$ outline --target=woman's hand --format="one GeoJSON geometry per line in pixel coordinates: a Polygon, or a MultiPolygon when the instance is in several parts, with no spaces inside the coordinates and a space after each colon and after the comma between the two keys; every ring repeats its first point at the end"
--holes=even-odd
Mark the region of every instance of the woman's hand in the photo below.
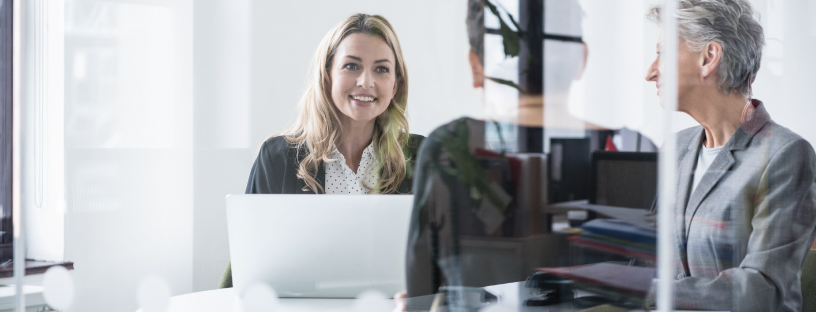
{"type": "Polygon", "coordinates": [[[406,301],[407,293],[406,291],[400,291],[394,295],[395,308],[394,308],[393,312],[403,312],[407,311],[407,305],[406,301]]]}

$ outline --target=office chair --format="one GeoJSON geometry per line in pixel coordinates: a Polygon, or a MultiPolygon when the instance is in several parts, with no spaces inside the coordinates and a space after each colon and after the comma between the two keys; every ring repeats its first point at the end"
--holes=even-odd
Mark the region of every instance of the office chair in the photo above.
{"type": "Polygon", "coordinates": [[[801,285],[803,301],[802,302],[802,312],[816,312],[816,249],[811,249],[808,253],[803,268],[801,278],[801,285]]]}

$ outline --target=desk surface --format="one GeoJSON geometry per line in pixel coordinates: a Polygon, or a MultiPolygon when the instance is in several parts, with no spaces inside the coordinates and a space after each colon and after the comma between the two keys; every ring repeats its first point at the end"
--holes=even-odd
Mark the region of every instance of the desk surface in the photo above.
{"type": "MultiPolygon", "coordinates": [[[[176,296],[171,299],[167,312],[183,312],[187,311],[208,312],[241,312],[240,299],[232,288],[215,290],[205,291],[176,296]]],[[[280,298],[280,307],[275,311],[286,312],[319,312],[329,311],[334,312],[351,311],[355,299],[280,298]]],[[[518,310],[522,311],[575,311],[571,303],[545,307],[527,307],[518,310]]],[[[515,283],[491,286],[491,292],[497,292],[512,291],[516,289],[515,283]]],[[[514,301],[517,297],[513,296],[509,297],[500,296],[514,301]]]]}
{"type": "MultiPolygon", "coordinates": [[[[199,292],[176,296],[172,297],[167,312],[184,312],[188,311],[205,312],[241,312],[240,301],[238,296],[232,288],[221,289],[199,292]]],[[[291,298],[281,298],[278,311],[285,312],[338,311],[350,311],[354,301],[353,299],[313,299],[291,298]]]]}
{"type": "MultiPolygon", "coordinates": [[[[167,312],[185,312],[189,311],[204,312],[241,312],[240,299],[231,287],[216,290],[205,291],[176,296],[172,297],[167,312]]],[[[278,312],[340,312],[351,311],[355,299],[327,299],[281,298],[278,312]]],[[[552,312],[577,310],[569,303],[543,307],[514,307],[519,311],[532,312],[545,311],[552,312]]],[[[491,291],[511,290],[516,287],[511,284],[491,286],[491,291]],[[497,286],[504,289],[496,289],[497,286]]],[[[581,291],[577,291],[577,297],[591,294],[581,291]]],[[[503,311],[512,311],[515,309],[511,308],[503,311]]]]}
{"type": "MultiPolygon", "coordinates": [[[[43,296],[43,287],[39,286],[27,286],[23,286],[23,292],[25,295],[25,305],[28,307],[36,307],[46,305],[43,296]]],[[[15,285],[0,285],[0,311],[11,311],[15,306],[15,294],[16,292],[15,285]]]]}

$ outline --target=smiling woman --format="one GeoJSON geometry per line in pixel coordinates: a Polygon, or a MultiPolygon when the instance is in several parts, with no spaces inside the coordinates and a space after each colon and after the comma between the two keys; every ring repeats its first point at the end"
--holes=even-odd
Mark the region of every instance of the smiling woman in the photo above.
{"type": "Polygon", "coordinates": [[[263,145],[251,173],[246,193],[411,193],[411,164],[422,137],[409,134],[406,113],[408,86],[408,77],[399,42],[393,28],[385,18],[376,15],[356,14],[339,23],[323,38],[314,55],[310,84],[300,100],[298,119],[290,129],[272,136],[263,145]]]}
{"type": "MultiPolygon", "coordinates": [[[[393,28],[385,18],[375,15],[355,14],[336,25],[322,40],[313,58],[310,82],[300,101],[298,118],[290,129],[273,135],[263,143],[250,173],[246,193],[262,194],[412,194],[412,167],[422,136],[409,134],[406,113],[408,86],[408,77],[399,42],[393,28]]],[[[231,270],[228,266],[219,287],[232,287],[231,270]]]]}

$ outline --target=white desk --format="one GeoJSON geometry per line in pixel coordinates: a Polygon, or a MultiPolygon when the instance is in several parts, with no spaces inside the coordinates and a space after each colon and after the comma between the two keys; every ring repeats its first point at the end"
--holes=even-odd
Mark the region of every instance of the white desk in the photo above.
{"type": "MultiPolygon", "coordinates": [[[[167,312],[241,312],[239,298],[232,288],[227,288],[180,295],[172,297],[167,312]]],[[[279,308],[275,312],[351,312],[354,299],[315,299],[281,298],[279,308]]],[[[548,311],[548,312],[571,311],[577,310],[570,302],[558,305],[543,307],[515,307],[518,311],[531,312],[548,311]]],[[[579,290],[577,296],[582,296],[590,294],[579,290]]],[[[512,289],[510,284],[496,286],[506,286],[508,291],[512,289]]],[[[0,304],[0,312],[5,312],[2,308],[0,304]]],[[[498,290],[493,285],[492,291],[498,290]]],[[[0,297],[3,291],[0,287],[0,297]]],[[[518,298],[504,298],[514,300],[518,298]]],[[[41,301],[41,288],[40,295],[41,301]]]]}
{"type": "MultiPolygon", "coordinates": [[[[167,312],[186,312],[190,311],[201,312],[241,312],[240,305],[240,300],[238,296],[232,288],[221,289],[199,292],[175,296],[171,298],[167,312]]],[[[280,308],[276,311],[285,312],[351,311],[354,299],[317,299],[283,298],[280,301],[280,308]]]]}
{"type": "MultiPolygon", "coordinates": [[[[46,306],[43,296],[43,287],[39,286],[23,286],[23,292],[25,295],[25,299],[26,311],[39,311],[46,306]]],[[[15,304],[15,285],[0,285],[0,312],[10,312],[14,310],[15,304]]]]}
{"type": "MultiPolygon", "coordinates": [[[[204,312],[241,312],[239,297],[232,288],[226,288],[181,295],[172,297],[167,312],[185,312],[189,311],[204,312]]],[[[321,299],[281,298],[278,312],[332,312],[351,311],[355,299],[321,299]]],[[[500,300],[515,301],[519,299],[517,292],[519,282],[501,285],[491,286],[490,291],[499,293],[500,300]]],[[[544,307],[515,307],[521,311],[548,311],[552,312],[577,310],[570,303],[544,307]]],[[[585,295],[582,291],[579,295],[585,295]]]]}

